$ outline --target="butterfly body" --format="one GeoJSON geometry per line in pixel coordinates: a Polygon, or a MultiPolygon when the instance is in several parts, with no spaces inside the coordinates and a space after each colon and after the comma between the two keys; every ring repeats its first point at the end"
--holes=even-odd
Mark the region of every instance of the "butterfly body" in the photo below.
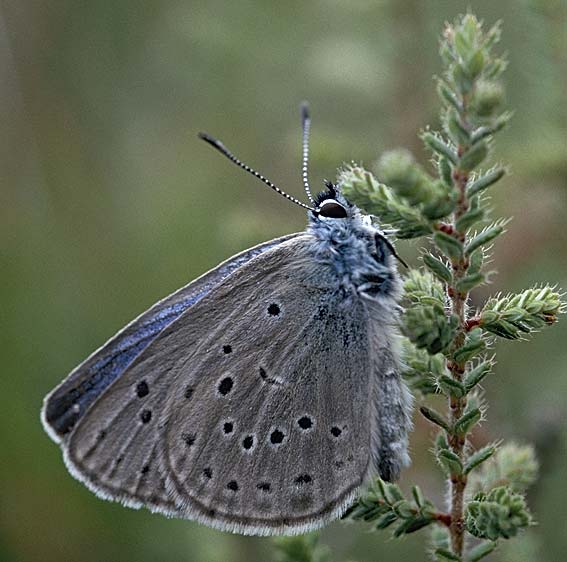
{"type": "Polygon", "coordinates": [[[332,185],[309,214],[307,231],[264,243],[234,257],[149,309],[80,365],[46,397],[41,417],[49,434],[61,445],[69,471],[102,497],[172,516],[197,520],[217,528],[247,534],[297,534],[323,525],[344,513],[364,481],[377,474],[388,480],[396,478],[406,463],[411,400],[399,374],[396,328],[400,285],[391,246],[367,218],[332,185]]]}

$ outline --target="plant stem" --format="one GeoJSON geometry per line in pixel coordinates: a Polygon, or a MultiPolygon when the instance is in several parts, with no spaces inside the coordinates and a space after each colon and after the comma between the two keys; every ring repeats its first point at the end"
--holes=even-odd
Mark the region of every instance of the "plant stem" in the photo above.
{"type": "MultiPolygon", "coordinates": [[[[463,553],[464,543],[464,495],[467,482],[467,475],[455,472],[450,475],[450,524],[449,528],[452,551],[460,557],[463,553]]],[[[459,321],[459,327],[452,348],[453,353],[464,345],[467,331],[467,308],[468,292],[463,293],[456,290],[457,283],[466,275],[469,264],[465,256],[452,261],[453,274],[453,286],[447,288],[451,306],[451,313],[457,316],[459,321]]],[[[451,225],[452,235],[464,244],[466,240],[466,233],[457,231],[456,221],[468,210],[469,204],[466,193],[466,188],[468,180],[468,173],[456,167],[453,172],[453,181],[459,192],[458,202],[453,216],[453,220],[451,225]]],[[[449,417],[451,429],[462,416],[468,399],[464,396],[459,398],[453,397],[449,399],[449,417]]],[[[463,465],[466,440],[466,435],[461,435],[452,430],[447,436],[449,445],[453,453],[457,455],[463,465]]],[[[454,380],[462,381],[466,366],[465,362],[448,361],[448,367],[454,380]]],[[[461,156],[466,150],[468,145],[459,145],[457,155],[461,156]]],[[[462,116],[464,124],[469,125],[465,122],[466,112],[466,101],[463,97],[463,112],[462,116]]]]}

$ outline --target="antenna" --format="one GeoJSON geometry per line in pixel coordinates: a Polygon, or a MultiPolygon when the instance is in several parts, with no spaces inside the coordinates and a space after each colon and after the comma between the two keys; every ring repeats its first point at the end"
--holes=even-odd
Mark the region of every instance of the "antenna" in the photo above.
{"type": "Polygon", "coordinates": [[[395,258],[403,265],[407,268],[409,268],[409,267],[405,261],[398,255],[393,245],[390,240],[386,237],[384,233],[380,232],[378,232],[376,236],[380,238],[385,244],[395,258]]]}
{"type": "Polygon", "coordinates": [[[310,207],[282,190],[262,175],[242,162],[227,149],[222,142],[212,137],[206,133],[200,132],[198,135],[201,139],[208,143],[235,164],[260,180],[272,189],[292,202],[310,211],[316,212],[314,208],[310,207]]]}
{"type": "Polygon", "coordinates": [[[301,105],[302,133],[302,176],[304,188],[307,195],[312,204],[315,205],[315,202],[312,196],[310,189],[308,178],[309,141],[311,122],[308,103],[304,101],[301,105]]]}

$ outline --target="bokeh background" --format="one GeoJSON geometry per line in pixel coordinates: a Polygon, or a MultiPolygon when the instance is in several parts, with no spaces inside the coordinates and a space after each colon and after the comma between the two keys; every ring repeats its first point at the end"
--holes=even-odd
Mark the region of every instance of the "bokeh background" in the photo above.
{"type": "MultiPolygon", "coordinates": [[[[490,291],[515,290],[546,280],[567,287],[566,2],[559,0],[418,1],[324,0],[279,2],[211,0],[53,0],[2,0],[0,7],[0,341],[1,351],[0,432],[0,561],[149,561],[262,562],[274,560],[270,540],[226,535],[189,522],[173,520],[99,500],[67,473],[58,450],[38,422],[42,397],[76,364],[143,309],[235,252],[255,243],[304,228],[305,214],[241,172],[195,137],[200,129],[220,137],[245,160],[291,192],[301,197],[299,101],[309,99],[313,112],[312,183],[332,176],[343,161],[373,162],[382,150],[405,145],[427,162],[416,133],[428,124],[437,125],[438,108],[432,76],[440,71],[438,37],[444,23],[470,8],[489,24],[504,19],[502,48],[511,62],[505,77],[509,105],[516,113],[510,128],[498,136],[495,156],[511,166],[512,174],[493,191],[495,212],[515,219],[495,249],[494,266],[500,271],[492,286],[476,297],[479,304],[490,291]]],[[[502,562],[560,561],[565,557],[567,500],[567,321],[525,343],[499,343],[497,373],[486,382],[488,418],[476,435],[478,442],[501,438],[535,443],[541,463],[541,477],[528,496],[539,525],[492,557],[502,562]]],[[[423,532],[395,542],[384,533],[369,533],[360,525],[335,524],[321,533],[337,561],[426,561],[423,532]]],[[[428,453],[431,429],[419,419],[411,441],[414,463],[400,481],[406,489],[417,481],[429,495],[443,502],[442,479],[428,453]]],[[[399,244],[400,254],[415,263],[416,245],[399,244]]]]}

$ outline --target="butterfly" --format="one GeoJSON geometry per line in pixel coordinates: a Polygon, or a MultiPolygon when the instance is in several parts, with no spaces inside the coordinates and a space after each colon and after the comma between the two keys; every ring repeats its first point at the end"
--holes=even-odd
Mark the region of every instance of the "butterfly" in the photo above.
{"type": "Polygon", "coordinates": [[[255,535],[299,534],[319,527],[342,515],[369,479],[377,475],[388,481],[397,478],[402,467],[408,464],[408,434],[411,424],[411,397],[400,375],[397,325],[401,287],[394,247],[381,230],[341,193],[340,185],[327,181],[325,190],[313,198],[308,181],[308,143],[311,119],[306,105],[302,107],[303,143],[303,182],[310,205],[300,202],[234,156],[221,142],[202,132],[200,136],[230,160],[297,205],[307,209],[307,230],[271,240],[238,254],[162,300],[126,326],[76,368],[45,398],[41,416],[46,431],[60,446],[69,472],[102,498],[176,517],[199,521],[217,529],[255,535]]]}

